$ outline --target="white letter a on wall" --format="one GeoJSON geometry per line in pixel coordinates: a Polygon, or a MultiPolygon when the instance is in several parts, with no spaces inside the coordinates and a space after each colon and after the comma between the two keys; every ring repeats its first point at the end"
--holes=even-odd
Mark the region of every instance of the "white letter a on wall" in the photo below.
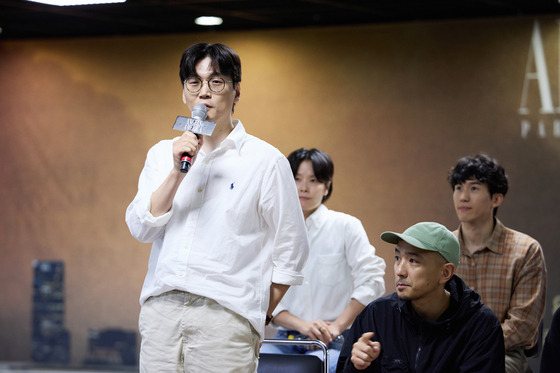
{"type": "Polygon", "coordinates": [[[531,41],[531,46],[529,53],[522,93],[521,102],[519,110],[519,114],[529,114],[529,110],[527,107],[527,98],[529,87],[531,80],[536,80],[538,84],[541,101],[540,114],[553,114],[554,112],[546,63],[540,28],[538,21],[535,21],[531,41]],[[534,65],[534,71],[532,71],[534,65]]]}

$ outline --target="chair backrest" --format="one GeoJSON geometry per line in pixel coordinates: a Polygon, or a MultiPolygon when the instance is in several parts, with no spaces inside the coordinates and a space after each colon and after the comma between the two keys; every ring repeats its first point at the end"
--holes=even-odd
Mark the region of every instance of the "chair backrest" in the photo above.
{"type": "Polygon", "coordinates": [[[313,346],[323,351],[323,359],[313,355],[297,354],[260,354],[257,373],[328,373],[328,350],[326,345],[320,341],[316,340],[300,340],[278,339],[265,339],[262,343],[292,345],[304,345],[313,346]]]}
{"type": "Polygon", "coordinates": [[[318,356],[301,354],[276,354],[262,353],[259,358],[258,373],[323,373],[323,363],[318,356]]]}

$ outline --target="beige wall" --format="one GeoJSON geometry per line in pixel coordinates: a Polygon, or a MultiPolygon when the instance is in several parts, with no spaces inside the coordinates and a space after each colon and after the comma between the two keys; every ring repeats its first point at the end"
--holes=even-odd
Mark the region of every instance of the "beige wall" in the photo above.
{"type": "MultiPolygon", "coordinates": [[[[329,153],[335,162],[334,192],[328,207],[360,217],[376,250],[388,263],[386,282],[388,291],[393,291],[393,248],[378,238],[383,230],[401,230],[421,220],[436,220],[453,229],[457,224],[445,175],[459,157],[485,150],[502,162],[510,176],[511,189],[498,215],[505,224],[535,236],[543,245],[550,269],[560,262],[556,251],[560,178],[560,134],[553,135],[553,123],[560,115],[538,113],[541,104],[535,81],[530,86],[528,99],[529,115],[518,114],[535,18],[516,18],[510,19],[399,24],[373,26],[111,38],[15,41],[0,41],[0,189],[3,212],[0,216],[0,236],[3,242],[0,264],[0,360],[26,360],[30,357],[32,260],[59,260],[66,262],[66,324],[72,334],[72,362],[81,363],[86,353],[87,328],[119,327],[136,330],[139,297],[150,247],[132,239],[124,222],[124,211],[135,194],[137,180],[149,147],[159,140],[177,135],[170,127],[177,115],[189,115],[181,101],[178,64],[182,51],[195,41],[224,42],[238,51],[243,63],[242,94],[235,111],[249,132],[275,145],[285,154],[299,147],[317,147],[329,153]],[[525,139],[521,133],[521,120],[528,119],[532,127],[525,139]],[[538,137],[537,124],[541,119],[545,137],[538,137]]],[[[559,107],[558,82],[558,27],[554,18],[544,17],[539,20],[554,104],[559,107]]],[[[551,270],[547,316],[550,320],[553,296],[560,293],[558,275],[551,270]]]]}

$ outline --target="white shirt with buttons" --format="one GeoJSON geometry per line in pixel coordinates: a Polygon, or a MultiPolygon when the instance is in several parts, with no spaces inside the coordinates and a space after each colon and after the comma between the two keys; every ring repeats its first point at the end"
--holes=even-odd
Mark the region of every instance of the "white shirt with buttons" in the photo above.
{"type": "Polygon", "coordinates": [[[303,270],[304,276],[304,284],[289,289],[274,313],[276,315],[286,309],[292,314],[306,321],[312,321],[320,319],[326,321],[334,321],[344,310],[353,298],[365,306],[375,299],[383,295],[385,291],[384,278],[386,265],[383,259],[375,255],[375,249],[370,243],[361,221],[351,215],[330,210],[323,204],[318,209],[306,219],[310,246],[309,258],[303,270]]]}
{"type": "Polygon", "coordinates": [[[236,127],[217,149],[208,154],[200,151],[195,162],[182,182],[175,196],[171,211],[157,218],[150,214],[150,197],[168,175],[173,166],[172,149],[173,140],[163,140],[150,149],[139,180],[137,195],[127,209],[126,221],[133,236],[141,242],[153,243],[146,276],[140,298],[141,305],[147,298],[172,290],[181,290],[208,297],[249,320],[255,329],[263,336],[271,282],[292,285],[301,284],[303,279],[301,270],[308,255],[307,234],[292,173],[287,159],[275,148],[263,141],[246,133],[241,121],[236,121],[236,127]]]}

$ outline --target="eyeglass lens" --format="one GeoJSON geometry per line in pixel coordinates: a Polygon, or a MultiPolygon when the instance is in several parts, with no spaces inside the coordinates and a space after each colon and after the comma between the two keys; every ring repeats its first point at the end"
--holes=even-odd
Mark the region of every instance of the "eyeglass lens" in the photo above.
{"type": "MultiPolygon", "coordinates": [[[[197,77],[193,77],[186,80],[185,82],[185,86],[189,92],[196,93],[201,90],[204,81],[197,77]]],[[[215,78],[210,78],[207,82],[208,86],[212,92],[217,93],[221,92],[225,87],[225,83],[226,83],[224,79],[217,77],[213,77],[215,78]]]]}

